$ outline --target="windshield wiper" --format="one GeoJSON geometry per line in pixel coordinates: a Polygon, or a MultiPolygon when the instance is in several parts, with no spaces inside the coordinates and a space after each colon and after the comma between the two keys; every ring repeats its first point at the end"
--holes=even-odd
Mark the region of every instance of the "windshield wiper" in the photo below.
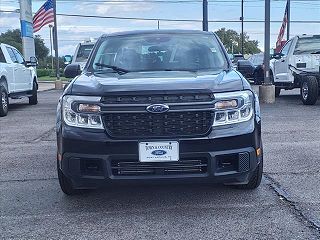
{"type": "Polygon", "coordinates": [[[180,71],[184,72],[182,71],[186,72],[190,72],[194,73],[198,71],[199,70],[189,69],[164,69],[164,71],[180,71]]]}
{"type": "Polygon", "coordinates": [[[101,63],[95,63],[96,66],[100,67],[104,67],[109,68],[115,71],[119,74],[124,74],[129,72],[129,70],[125,69],[115,66],[101,63]]]}
{"type": "Polygon", "coordinates": [[[320,51],[314,51],[316,52],[311,52],[311,54],[320,54],[320,51]]]}

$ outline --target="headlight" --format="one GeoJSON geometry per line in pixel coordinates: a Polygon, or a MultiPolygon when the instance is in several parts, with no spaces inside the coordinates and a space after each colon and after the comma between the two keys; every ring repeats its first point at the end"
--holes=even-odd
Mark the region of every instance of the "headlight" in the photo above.
{"type": "Polygon", "coordinates": [[[66,124],[70,126],[80,127],[83,128],[104,129],[103,126],[101,117],[100,112],[100,107],[98,104],[100,101],[100,97],[76,96],[67,96],[69,95],[63,97],[63,104],[62,108],[63,114],[63,119],[66,124]]]}
{"type": "Polygon", "coordinates": [[[247,121],[251,119],[253,115],[253,94],[249,91],[238,91],[240,92],[221,93],[215,94],[216,101],[214,105],[215,109],[213,126],[218,126],[238,123],[247,121]]]}

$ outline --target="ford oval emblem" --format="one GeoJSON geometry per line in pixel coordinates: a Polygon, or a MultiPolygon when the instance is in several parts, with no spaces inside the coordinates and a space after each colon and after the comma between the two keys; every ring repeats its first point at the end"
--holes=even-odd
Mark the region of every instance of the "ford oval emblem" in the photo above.
{"type": "Polygon", "coordinates": [[[165,155],[167,152],[163,150],[155,150],[151,152],[152,155],[159,156],[165,155]]]}
{"type": "Polygon", "coordinates": [[[169,106],[164,104],[154,104],[149,106],[145,109],[149,112],[152,113],[164,113],[168,111],[169,110],[169,106]]]}

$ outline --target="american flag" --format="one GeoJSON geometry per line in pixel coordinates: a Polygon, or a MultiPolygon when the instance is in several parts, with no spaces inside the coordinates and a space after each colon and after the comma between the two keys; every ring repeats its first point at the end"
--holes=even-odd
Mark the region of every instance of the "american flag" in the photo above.
{"type": "MultiPolygon", "coordinates": [[[[287,3],[284,16],[281,28],[280,29],[276,45],[276,48],[281,48],[281,44],[283,39],[284,33],[285,32],[288,20],[288,1],[287,3]]],[[[289,40],[288,38],[287,40],[289,40]]]]}
{"type": "Polygon", "coordinates": [[[53,0],[47,0],[36,13],[33,18],[33,21],[34,33],[39,31],[42,27],[50,23],[54,22],[54,7],[53,0]]]}

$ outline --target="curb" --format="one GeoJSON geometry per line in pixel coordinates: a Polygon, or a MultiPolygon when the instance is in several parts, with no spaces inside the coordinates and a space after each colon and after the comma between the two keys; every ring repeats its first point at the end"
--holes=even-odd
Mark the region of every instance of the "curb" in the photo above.
{"type": "MultiPolygon", "coordinates": [[[[39,81],[39,80],[36,82],[41,83],[53,84],[56,82],[54,81],[39,81]]],[[[63,84],[70,83],[67,81],[62,81],[63,84]]]]}

